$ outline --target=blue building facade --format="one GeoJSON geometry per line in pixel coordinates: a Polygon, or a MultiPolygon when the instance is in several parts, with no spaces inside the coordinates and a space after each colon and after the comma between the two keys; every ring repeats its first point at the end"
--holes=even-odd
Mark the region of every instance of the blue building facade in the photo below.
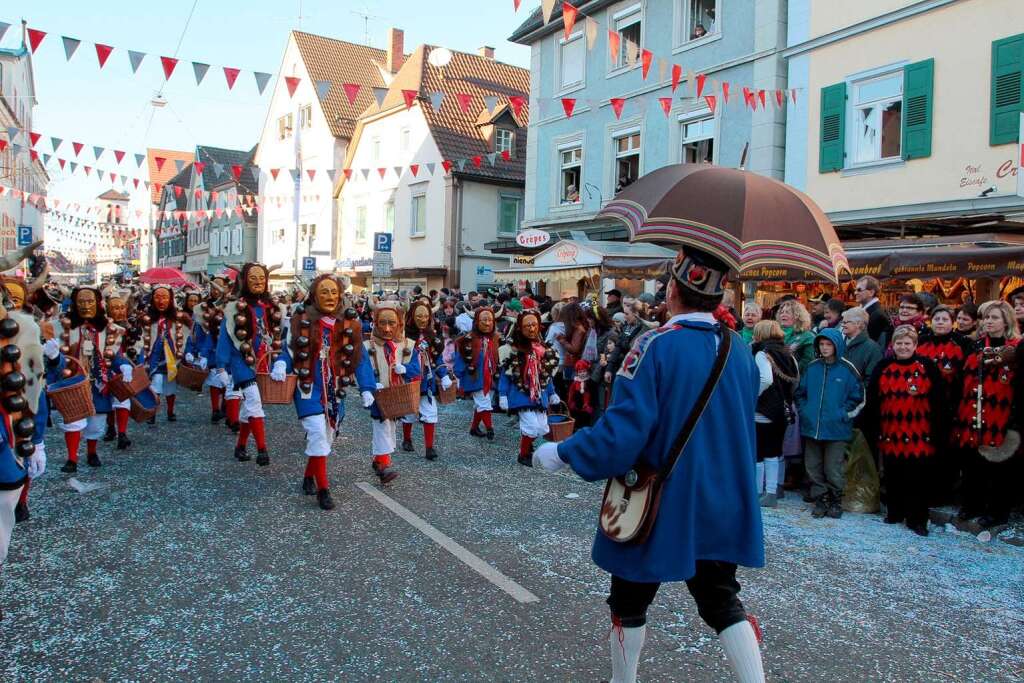
{"type": "Polygon", "coordinates": [[[622,239],[626,232],[615,223],[594,222],[594,215],[623,187],[661,166],[685,162],[738,166],[781,179],[785,155],[785,109],[771,106],[753,111],[745,105],[742,89],[765,90],[773,100],[776,90],[786,90],[786,68],[780,53],[786,41],[786,0],[592,0],[578,5],[579,15],[567,40],[559,4],[546,25],[538,8],[509,39],[531,47],[531,86],[523,228],[543,228],[565,237],[569,230],[583,230],[593,239],[622,239]],[[696,74],[705,75],[703,95],[717,95],[717,105],[713,113],[705,98],[696,96],[696,74]],[[567,118],[561,98],[576,99],[572,116],[567,118]],[[642,78],[644,49],[652,55],[647,79],[642,78]],[[680,72],[680,86],[672,92],[673,66],[680,72]],[[729,83],[729,104],[724,103],[721,83],[729,83]],[[618,34],[618,51],[613,53],[610,32],[618,34]],[[672,98],[667,115],[658,98],[672,98]],[[624,99],[619,117],[614,109],[624,99]]]}

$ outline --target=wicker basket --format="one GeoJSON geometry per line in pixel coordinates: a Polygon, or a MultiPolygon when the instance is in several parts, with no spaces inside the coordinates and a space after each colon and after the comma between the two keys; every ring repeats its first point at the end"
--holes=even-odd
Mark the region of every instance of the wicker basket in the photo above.
{"type": "Polygon", "coordinates": [[[68,360],[76,365],[81,374],[76,374],[66,379],[61,380],[47,387],[47,393],[55,408],[63,417],[65,424],[85,419],[96,414],[91,393],[91,384],[85,371],[78,359],[68,356],[68,360]]]}
{"type": "Polygon", "coordinates": [[[388,419],[397,419],[403,416],[417,413],[419,408],[420,392],[420,380],[415,380],[411,382],[377,390],[375,397],[376,404],[383,418],[388,419]]]}
{"type": "Polygon", "coordinates": [[[147,371],[144,366],[133,366],[131,382],[125,383],[120,375],[113,376],[108,383],[108,388],[117,400],[122,401],[128,400],[135,395],[149,387],[150,381],[147,371]]]}
{"type": "Polygon", "coordinates": [[[549,431],[548,440],[555,442],[563,441],[568,438],[574,433],[575,425],[574,419],[569,416],[567,410],[562,403],[557,406],[549,406],[548,413],[548,421],[549,431]]]}
{"type": "Polygon", "coordinates": [[[175,380],[178,385],[197,392],[201,391],[209,374],[209,371],[201,369],[195,366],[189,365],[183,363],[178,366],[175,380]]]}
{"type": "Polygon", "coordinates": [[[132,396],[130,403],[130,415],[135,422],[143,423],[148,421],[155,416],[160,404],[159,397],[148,387],[132,396]]]}
{"type": "Polygon", "coordinates": [[[445,405],[453,403],[457,400],[458,390],[456,383],[454,381],[447,390],[439,387],[438,391],[437,400],[440,405],[445,405]]]}
{"type": "Polygon", "coordinates": [[[284,382],[276,382],[271,379],[269,373],[257,373],[256,377],[256,381],[260,394],[262,403],[267,405],[278,404],[287,404],[292,402],[297,380],[297,376],[293,374],[286,375],[284,382]]]}

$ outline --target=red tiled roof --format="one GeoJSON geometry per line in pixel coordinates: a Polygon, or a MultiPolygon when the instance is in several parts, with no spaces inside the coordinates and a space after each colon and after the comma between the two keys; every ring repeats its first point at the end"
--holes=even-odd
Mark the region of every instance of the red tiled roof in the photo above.
{"type": "MultiPolygon", "coordinates": [[[[150,183],[165,184],[179,173],[175,160],[182,160],[186,165],[194,162],[194,153],[172,150],[147,148],[147,160],[150,183]],[[166,159],[161,168],[157,168],[157,156],[166,159]]],[[[154,205],[159,204],[161,193],[151,185],[151,200],[154,205]]]]}
{"type": "Polygon", "coordinates": [[[386,87],[378,65],[384,65],[387,56],[384,50],[298,31],[292,31],[298,48],[314,86],[317,81],[331,81],[331,87],[326,98],[320,102],[334,137],[350,139],[353,133],[357,118],[374,100],[372,87],[386,87]],[[355,83],[361,86],[354,104],[350,104],[342,83],[355,83]]]}

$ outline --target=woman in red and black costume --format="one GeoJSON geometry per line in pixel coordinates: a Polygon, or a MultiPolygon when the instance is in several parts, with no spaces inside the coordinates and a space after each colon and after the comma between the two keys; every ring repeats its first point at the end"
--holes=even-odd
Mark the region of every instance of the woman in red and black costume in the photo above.
{"type": "Polygon", "coordinates": [[[894,357],[881,361],[870,380],[864,422],[865,434],[883,461],[887,493],[887,512],[885,522],[891,524],[903,523],[918,535],[927,536],[928,505],[935,459],[938,450],[946,441],[948,395],[940,373],[933,362],[918,355],[918,333],[911,325],[901,325],[895,330],[891,341],[894,357]]]}
{"type": "Polygon", "coordinates": [[[954,442],[965,451],[963,466],[963,505],[957,517],[963,521],[977,517],[979,525],[985,528],[1007,523],[1012,496],[1013,474],[1021,443],[1017,414],[1021,407],[1016,403],[1014,386],[1017,365],[1006,351],[1007,347],[1015,349],[1020,339],[1015,322],[1013,309],[1004,301],[988,301],[979,308],[982,330],[978,342],[965,361],[962,389],[955,421],[954,442]]]}

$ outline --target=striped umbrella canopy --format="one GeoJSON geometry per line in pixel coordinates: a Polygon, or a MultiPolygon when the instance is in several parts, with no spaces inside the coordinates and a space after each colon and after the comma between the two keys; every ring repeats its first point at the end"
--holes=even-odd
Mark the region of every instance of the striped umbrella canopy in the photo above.
{"type": "Polygon", "coordinates": [[[831,223],[821,209],[805,194],[781,182],[752,172],[703,164],[680,164],[660,168],[642,177],[622,191],[599,212],[598,217],[616,218],[627,225],[631,240],[692,246],[716,256],[728,265],[742,278],[745,272],[775,268],[796,271],[837,283],[842,273],[850,271],[846,255],[831,223]]]}

